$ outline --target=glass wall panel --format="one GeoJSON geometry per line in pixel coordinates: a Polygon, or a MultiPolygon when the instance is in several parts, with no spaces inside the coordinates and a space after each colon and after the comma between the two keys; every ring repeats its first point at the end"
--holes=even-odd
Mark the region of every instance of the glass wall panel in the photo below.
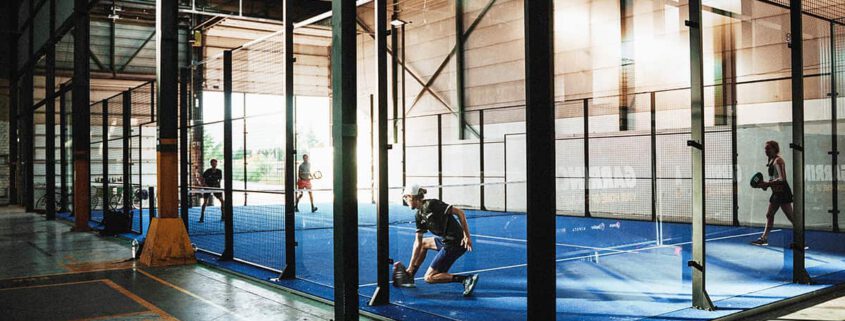
{"type": "Polygon", "coordinates": [[[587,319],[597,315],[610,317],[653,316],[688,306],[689,286],[684,277],[686,268],[685,245],[689,242],[689,225],[665,223],[670,220],[688,222],[690,201],[689,152],[686,142],[689,135],[689,84],[689,36],[684,25],[686,6],[658,1],[555,1],[555,94],[559,103],[556,118],[558,194],[558,212],[562,214],[557,220],[557,319],[587,319]],[[669,294],[674,300],[650,294],[657,292],[669,294]]]}
{"type": "Polygon", "coordinates": [[[730,306],[729,298],[738,297],[759,298],[765,295],[758,292],[791,281],[791,255],[788,249],[791,238],[789,222],[781,210],[773,214],[776,225],[767,236],[768,246],[761,242],[753,243],[761,237],[761,227],[765,225],[773,189],[781,187],[773,187],[766,190],[750,187],[748,181],[756,172],[761,172],[767,182],[777,176],[768,170],[767,163],[774,158],[774,153],[768,157],[763,148],[767,141],[776,141],[780,147],[780,155],[785,163],[786,180],[792,184],[793,168],[792,150],[788,147],[792,140],[791,81],[780,77],[789,75],[791,54],[784,41],[784,32],[790,28],[788,10],[755,1],[740,1],[737,6],[717,5],[729,13],[703,12],[704,76],[705,91],[704,95],[706,138],[706,206],[707,224],[705,232],[707,255],[707,291],[716,306],[730,306]],[[723,169],[732,162],[731,150],[736,153],[735,173],[723,169]],[[733,198],[736,203],[735,214],[732,206],[733,198]]]}

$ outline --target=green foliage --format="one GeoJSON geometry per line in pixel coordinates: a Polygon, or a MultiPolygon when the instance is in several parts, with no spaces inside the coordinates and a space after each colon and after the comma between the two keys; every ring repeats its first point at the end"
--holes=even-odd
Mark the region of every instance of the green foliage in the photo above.
{"type": "Polygon", "coordinates": [[[222,163],[223,155],[223,141],[216,142],[212,136],[206,133],[205,132],[203,139],[203,154],[206,164],[201,165],[203,169],[209,165],[206,163],[212,159],[219,159],[222,163]]]}

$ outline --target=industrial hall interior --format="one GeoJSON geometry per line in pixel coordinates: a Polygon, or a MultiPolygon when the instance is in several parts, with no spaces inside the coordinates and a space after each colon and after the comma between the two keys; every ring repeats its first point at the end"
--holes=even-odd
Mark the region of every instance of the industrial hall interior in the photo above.
{"type": "Polygon", "coordinates": [[[0,321],[129,320],[262,320],[559,321],[845,320],[845,16],[844,0],[0,0],[0,249],[0,321]]]}

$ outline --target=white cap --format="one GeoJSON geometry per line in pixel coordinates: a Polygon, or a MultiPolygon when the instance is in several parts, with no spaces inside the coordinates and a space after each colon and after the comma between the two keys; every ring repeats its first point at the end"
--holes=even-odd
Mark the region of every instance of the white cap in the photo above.
{"type": "Polygon", "coordinates": [[[418,184],[414,184],[412,185],[406,186],[403,192],[403,196],[407,195],[418,196],[416,195],[420,195],[424,192],[421,192],[421,188],[418,184]]]}

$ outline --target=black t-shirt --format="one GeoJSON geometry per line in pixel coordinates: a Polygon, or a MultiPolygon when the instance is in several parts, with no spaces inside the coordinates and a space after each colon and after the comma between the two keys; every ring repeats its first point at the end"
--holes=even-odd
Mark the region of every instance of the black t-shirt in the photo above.
{"type": "Polygon", "coordinates": [[[214,168],[209,168],[204,172],[202,176],[206,187],[220,187],[220,183],[222,179],[222,170],[214,168]]]}
{"type": "Polygon", "coordinates": [[[463,238],[463,229],[455,216],[451,214],[452,206],[436,199],[425,199],[416,214],[416,225],[418,233],[424,233],[428,230],[433,234],[442,238],[445,244],[454,245],[458,245],[463,238]]]}

